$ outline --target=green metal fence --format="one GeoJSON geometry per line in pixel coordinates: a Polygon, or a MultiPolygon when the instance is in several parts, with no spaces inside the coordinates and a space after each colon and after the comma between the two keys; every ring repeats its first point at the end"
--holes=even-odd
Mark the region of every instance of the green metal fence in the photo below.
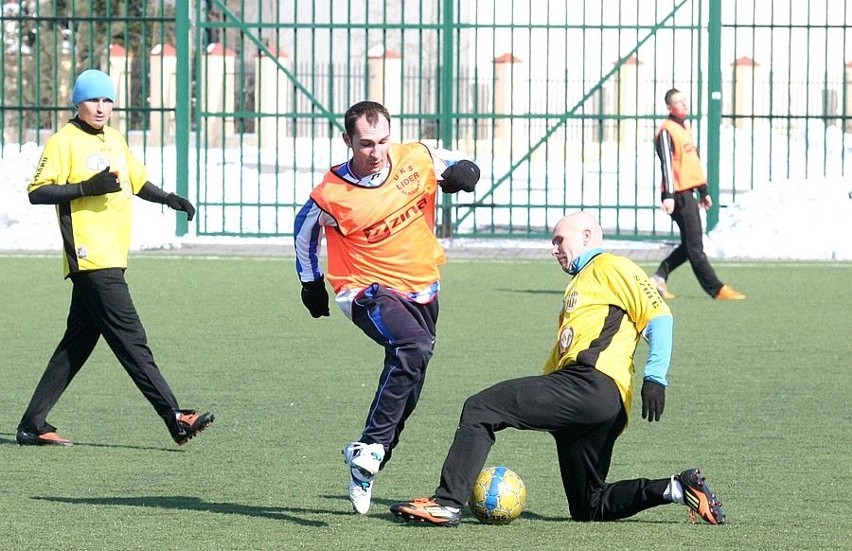
{"type": "Polygon", "coordinates": [[[4,4],[2,129],[4,144],[40,143],[72,114],[69,98],[73,75],[88,67],[100,67],[112,75],[120,93],[113,125],[124,131],[163,185],[191,195],[200,209],[192,227],[178,225],[178,232],[202,235],[291,236],[295,213],[328,167],[347,158],[340,121],[347,106],[362,99],[382,100],[394,115],[394,139],[469,151],[483,168],[483,179],[474,195],[445,196],[441,205],[440,234],[449,236],[541,237],[565,211],[583,208],[598,214],[609,236],[625,238],[671,238],[672,221],[657,208],[659,170],[653,147],[654,129],[666,113],[662,98],[667,88],[678,87],[691,98],[693,121],[717,206],[708,215],[709,226],[745,192],[774,180],[849,177],[852,122],[852,12],[843,0],[804,3],[791,0],[585,0],[574,2],[499,0],[226,1],[144,0],[70,2],[55,0],[4,4]]]}
{"type": "Polygon", "coordinates": [[[162,95],[162,90],[151,89],[151,49],[157,44],[175,42],[175,11],[171,1],[149,2],[145,1],[113,2],[92,0],[88,2],[54,1],[27,1],[15,2],[7,0],[3,5],[0,78],[4,86],[2,105],[2,141],[4,145],[32,142],[40,144],[75,113],[70,98],[75,75],[90,67],[101,68],[111,74],[118,94],[112,125],[120,127],[133,143],[162,142],[162,137],[151,134],[149,120],[157,110],[151,107],[153,96],[162,95]]]}

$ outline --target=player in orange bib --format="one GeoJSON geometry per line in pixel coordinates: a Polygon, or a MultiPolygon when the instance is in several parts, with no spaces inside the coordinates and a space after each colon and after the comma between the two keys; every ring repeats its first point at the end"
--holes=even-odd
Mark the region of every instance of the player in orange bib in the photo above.
{"type": "Polygon", "coordinates": [[[661,188],[661,209],[670,215],[680,230],[681,242],[661,263],[650,279],[660,293],[667,301],[676,297],[668,288],[667,281],[670,273],[688,261],[702,288],[710,296],[718,300],[744,300],[746,296],[719,280],[703,249],[703,229],[699,210],[712,208],[712,200],[708,192],[707,181],[692,133],[686,121],[689,111],[686,98],[679,90],[672,88],[665,94],[665,101],[670,114],[659,126],[655,139],[655,148],[661,164],[662,175],[661,188]],[[700,196],[700,201],[695,198],[696,190],[700,196]]]}
{"type": "Polygon", "coordinates": [[[462,153],[432,148],[422,143],[390,143],[390,115],[383,105],[368,100],[352,105],[344,115],[344,143],[353,150],[350,161],[330,168],[297,216],[294,227],[297,274],[302,284],[301,299],[314,319],[329,315],[329,297],[324,284],[326,278],[336,294],[336,302],[357,327],[385,349],[384,367],[360,439],[343,448],[344,461],[350,470],[349,498],[355,511],[365,515],[370,508],[373,479],[389,460],[407,420],[417,404],[434,347],[438,314],[439,267],[447,261],[434,232],[437,189],[447,193],[472,192],[479,179],[479,167],[462,153]],[[327,271],[320,267],[319,256],[323,232],[327,243],[327,271]]]}

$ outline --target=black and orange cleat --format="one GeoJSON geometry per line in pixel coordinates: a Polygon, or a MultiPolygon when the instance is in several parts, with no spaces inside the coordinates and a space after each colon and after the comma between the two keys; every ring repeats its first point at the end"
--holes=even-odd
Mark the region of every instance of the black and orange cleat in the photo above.
{"type": "Polygon", "coordinates": [[[450,527],[459,526],[461,515],[461,509],[457,507],[444,506],[440,504],[433,498],[417,498],[409,502],[395,504],[389,508],[393,514],[407,521],[413,521],[427,523],[436,526],[445,526],[450,527]]]}
{"type": "Polygon", "coordinates": [[[177,419],[177,432],[173,431],[172,436],[174,440],[178,445],[182,445],[202,431],[206,429],[214,420],[214,414],[207,412],[200,414],[195,410],[180,410],[177,419]]]}
{"type": "Polygon", "coordinates": [[[55,432],[49,432],[38,434],[19,429],[16,434],[16,440],[19,446],[53,446],[70,447],[74,445],[72,441],[59,435],[55,432]]]}
{"type": "Polygon", "coordinates": [[[725,524],[725,515],[718,497],[707,485],[704,477],[698,468],[689,468],[674,477],[680,482],[683,490],[684,502],[690,509],[690,519],[694,525],[696,513],[706,522],[713,525],[725,524]]]}

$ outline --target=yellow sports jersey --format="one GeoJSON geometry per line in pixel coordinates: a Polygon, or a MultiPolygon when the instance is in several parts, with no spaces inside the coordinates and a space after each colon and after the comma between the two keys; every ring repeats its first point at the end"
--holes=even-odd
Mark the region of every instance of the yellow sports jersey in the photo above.
{"type": "Polygon", "coordinates": [[[114,128],[104,127],[102,133],[92,134],[83,130],[71,121],[47,140],[33,180],[28,187],[28,193],[41,186],[51,184],[63,185],[83,182],[109,166],[111,171],[117,172],[123,190],[105,195],[81,197],[56,206],[63,243],[65,275],[82,271],[110,268],[126,268],[131,239],[132,213],[132,195],[136,194],[148,180],[147,169],[131,152],[123,136],[114,128]]]}
{"type": "Polygon", "coordinates": [[[634,370],[633,358],[641,333],[652,319],[661,315],[671,315],[669,307],[654,288],[643,270],[628,258],[602,252],[592,259],[571,281],[564,293],[556,343],[544,367],[544,372],[548,373],[576,365],[590,366],[606,374],[616,382],[626,409],[629,413],[632,396],[631,388],[634,370]]]}
{"type": "Polygon", "coordinates": [[[327,278],[336,293],[377,283],[404,293],[415,293],[427,288],[439,279],[439,267],[446,262],[445,254],[434,234],[435,205],[437,185],[432,158],[426,147],[419,143],[391,145],[389,153],[391,167],[386,182],[376,187],[365,187],[344,180],[332,171],[327,173],[323,182],[312,191],[311,197],[321,209],[333,217],[337,225],[325,227],[328,252],[327,278]]]}

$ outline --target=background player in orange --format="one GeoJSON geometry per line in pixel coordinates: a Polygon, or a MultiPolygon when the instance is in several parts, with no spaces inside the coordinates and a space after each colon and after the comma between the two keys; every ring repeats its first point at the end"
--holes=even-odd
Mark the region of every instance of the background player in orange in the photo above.
{"type": "Polygon", "coordinates": [[[703,231],[699,208],[708,209],[713,205],[707,189],[707,180],[691,130],[687,125],[686,118],[689,114],[688,104],[684,95],[676,89],[670,89],[664,97],[670,116],[662,122],[657,131],[655,143],[662,170],[661,197],[662,209],[671,216],[680,230],[681,242],[660,265],[651,279],[662,296],[668,300],[676,297],[667,287],[667,280],[671,272],[688,260],[703,290],[712,297],[721,300],[743,300],[746,296],[720,281],[706,256],[703,247],[703,231]],[[695,191],[699,192],[700,200],[696,200],[695,191]]]}
{"type": "Polygon", "coordinates": [[[447,260],[434,232],[437,189],[447,193],[472,192],[479,179],[479,168],[464,154],[431,148],[420,142],[402,144],[390,143],[390,113],[379,103],[366,101],[354,104],[345,112],[343,140],[352,151],[351,159],[330,169],[298,214],[295,224],[296,271],[302,284],[301,299],[314,318],[329,316],[329,299],[324,280],[327,276],[342,312],[369,337],[385,349],[384,365],[361,437],[343,448],[344,460],[350,471],[349,497],[355,511],[364,515],[370,507],[374,476],[389,460],[407,420],[417,405],[435,343],[438,314],[439,268],[447,260]],[[318,260],[323,232],[327,243],[328,268],[324,273],[318,260]]]}

